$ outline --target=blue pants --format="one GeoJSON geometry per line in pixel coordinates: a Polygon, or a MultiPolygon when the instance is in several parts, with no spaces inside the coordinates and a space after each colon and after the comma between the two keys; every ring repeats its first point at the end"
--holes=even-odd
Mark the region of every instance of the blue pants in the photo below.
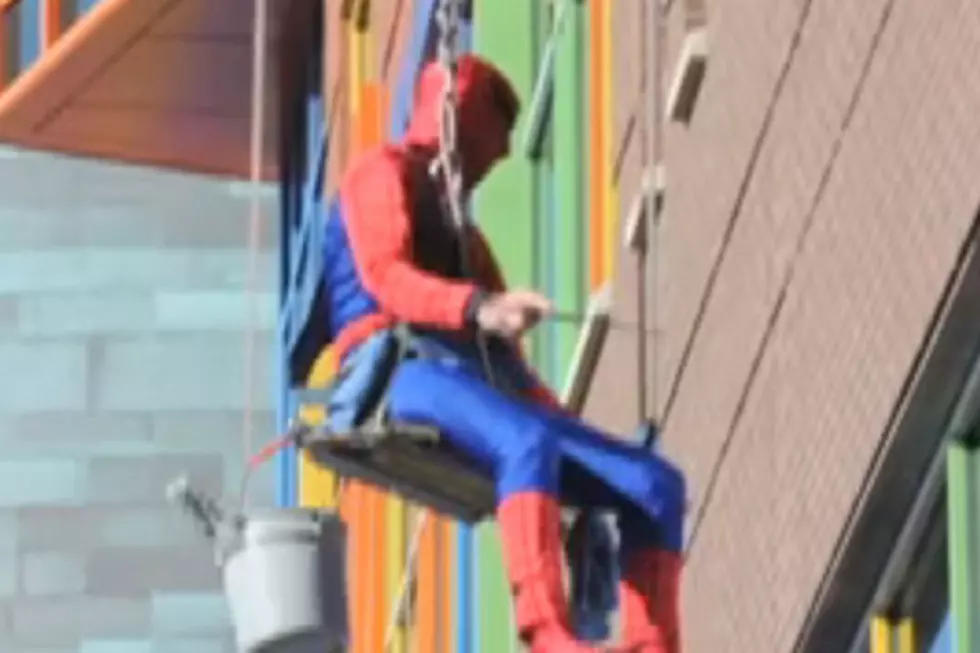
{"type": "MultiPolygon", "coordinates": [[[[675,467],[648,449],[619,441],[578,419],[532,403],[513,394],[532,382],[521,361],[498,351],[492,358],[496,387],[484,380],[478,357],[470,348],[449,344],[436,337],[421,335],[417,340],[421,356],[402,361],[395,372],[387,395],[391,418],[439,427],[444,440],[472,463],[474,467],[494,475],[499,502],[516,492],[537,491],[561,497],[565,502],[582,507],[612,509],[618,513],[623,547],[628,548],[654,546],[679,552],[682,548],[685,487],[683,476],[675,467]]],[[[357,350],[346,359],[344,368],[365,363],[357,350]]]]}

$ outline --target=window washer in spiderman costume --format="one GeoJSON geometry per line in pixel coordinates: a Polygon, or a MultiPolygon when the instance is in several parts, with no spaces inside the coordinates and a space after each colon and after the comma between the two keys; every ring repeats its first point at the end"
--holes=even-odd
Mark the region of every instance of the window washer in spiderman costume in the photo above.
{"type": "MultiPolygon", "coordinates": [[[[462,274],[460,233],[444,209],[439,187],[428,171],[439,149],[439,119],[445,72],[436,62],[422,70],[412,118],[404,141],[371,150],[352,163],[327,211],[324,236],[325,284],[331,338],[341,364],[328,409],[333,430],[351,429],[363,422],[381,386],[389,419],[438,427],[444,443],[478,469],[493,475],[496,487],[496,510],[519,632],[533,653],[584,653],[608,650],[578,641],[570,625],[563,585],[560,503],[616,510],[621,534],[622,575],[619,586],[623,623],[623,646],[612,650],[639,653],[679,653],[678,599],[686,482],[677,469],[651,451],[621,442],[568,414],[523,360],[518,339],[551,310],[548,299],[530,290],[508,290],[487,243],[475,226],[466,230],[471,277],[462,274]],[[485,378],[475,333],[486,334],[493,384],[485,378]],[[391,363],[392,342],[407,339],[399,325],[409,325],[408,353],[391,363]]],[[[458,140],[465,193],[469,193],[507,153],[520,104],[510,83],[498,69],[478,57],[466,54],[458,60],[458,140]]]]}

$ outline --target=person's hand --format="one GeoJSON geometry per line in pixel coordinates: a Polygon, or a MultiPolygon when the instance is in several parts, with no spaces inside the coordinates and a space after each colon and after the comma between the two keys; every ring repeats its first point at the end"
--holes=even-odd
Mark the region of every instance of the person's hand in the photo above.
{"type": "Polygon", "coordinates": [[[529,290],[515,290],[491,295],[480,305],[476,315],[478,327],[485,332],[509,339],[516,339],[535,326],[552,308],[551,302],[542,294],[529,290]]]}

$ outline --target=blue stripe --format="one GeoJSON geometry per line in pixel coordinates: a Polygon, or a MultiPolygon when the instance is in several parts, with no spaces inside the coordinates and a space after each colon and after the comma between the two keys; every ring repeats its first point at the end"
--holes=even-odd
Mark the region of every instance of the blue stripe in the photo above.
{"type": "Polygon", "coordinates": [[[407,122],[411,112],[414,96],[414,90],[419,71],[424,61],[426,48],[432,29],[433,23],[432,19],[436,0],[420,0],[415,3],[411,37],[403,56],[391,112],[391,123],[389,131],[392,139],[400,138],[407,126],[407,122]]]}
{"type": "MultiPolygon", "coordinates": [[[[19,48],[17,52],[16,70],[20,72],[30,68],[40,57],[42,48],[41,37],[41,28],[44,19],[42,3],[38,0],[25,0],[19,4],[20,16],[19,25],[14,26],[19,40],[19,48]]],[[[8,45],[4,43],[4,47],[9,49],[8,45]]]]}
{"type": "Polygon", "coordinates": [[[469,653],[474,650],[474,635],[472,627],[475,603],[476,603],[473,590],[474,560],[473,550],[474,546],[473,529],[464,524],[458,524],[457,529],[457,599],[456,603],[458,612],[457,619],[457,653],[469,653]]]}
{"type": "MultiPolygon", "coordinates": [[[[308,318],[309,304],[312,298],[307,291],[323,271],[319,257],[309,255],[316,247],[317,196],[320,192],[321,172],[327,150],[327,135],[324,130],[323,104],[320,92],[320,75],[315,73],[309,81],[306,111],[307,115],[306,152],[307,170],[284,182],[281,223],[281,292],[280,325],[276,346],[277,365],[275,382],[278,390],[276,418],[278,432],[284,432],[298,407],[289,385],[290,375],[288,368],[293,335],[301,326],[300,322],[308,318]],[[307,251],[306,264],[301,271],[297,267],[303,250],[307,251]]],[[[278,473],[276,499],[279,507],[291,507],[297,505],[299,490],[299,469],[298,452],[293,446],[278,453],[276,462],[278,473]]],[[[325,49],[313,56],[324,56],[325,49]]],[[[320,66],[313,66],[315,72],[320,66]]]]}
{"type": "MultiPolygon", "coordinates": [[[[457,524],[458,531],[457,562],[457,602],[458,608],[457,627],[457,653],[471,653],[476,650],[475,610],[477,602],[475,581],[474,554],[475,541],[473,529],[465,523],[457,524]]],[[[465,21],[459,32],[460,46],[461,51],[470,51],[473,46],[473,27],[469,21],[465,21]]]]}

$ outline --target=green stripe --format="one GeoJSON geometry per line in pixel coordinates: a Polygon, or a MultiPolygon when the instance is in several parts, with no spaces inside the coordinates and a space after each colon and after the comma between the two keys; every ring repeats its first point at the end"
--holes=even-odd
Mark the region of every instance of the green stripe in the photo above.
{"type": "MultiPolygon", "coordinates": [[[[540,99],[537,112],[532,111],[530,106],[525,121],[538,121],[539,143],[533,153],[525,149],[523,154],[533,159],[536,210],[535,219],[535,261],[536,287],[550,297],[554,297],[554,285],[552,279],[554,253],[555,249],[553,216],[554,212],[550,210],[554,192],[553,173],[551,153],[551,93],[540,99]]],[[[553,352],[551,345],[553,338],[553,323],[547,322],[538,327],[534,333],[535,356],[534,361],[545,382],[554,385],[553,368],[553,352]]],[[[551,31],[550,9],[547,3],[535,3],[534,25],[537,48],[535,71],[536,87],[540,85],[544,54],[551,31]]]]}
{"type": "MultiPolygon", "coordinates": [[[[559,36],[555,53],[554,139],[553,154],[555,177],[558,249],[555,264],[558,283],[554,300],[561,310],[579,313],[584,311],[586,292],[585,248],[587,192],[585,169],[586,146],[585,133],[586,108],[585,95],[586,90],[585,43],[586,17],[584,3],[580,0],[567,0],[570,4],[559,36]]],[[[561,370],[566,370],[571,360],[579,330],[576,324],[563,324],[555,329],[557,362],[561,370]]]]}
{"type": "Polygon", "coordinates": [[[949,542],[949,568],[951,612],[953,624],[954,645],[956,653],[975,653],[980,650],[980,448],[963,442],[954,442],[949,445],[947,464],[947,487],[949,542]]]}
{"type": "MultiPolygon", "coordinates": [[[[483,184],[475,197],[476,215],[496,254],[509,284],[513,287],[535,287],[538,279],[535,268],[536,239],[534,218],[536,203],[532,164],[522,156],[516,155],[499,166],[483,184]]],[[[478,0],[474,8],[474,50],[492,61],[508,75],[524,104],[528,103],[533,91],[536,45],[534,37],[533,6],[537,3],[529,0],[478,0]]],[[[511,617],[511,601],[498,530],[493,522],[478,527],[476,536],[479,571],[477,575],[479,650],[483,652],[503,653],[520,650],[511,617]]],[[[528,112],[524,111],[515,134],[521,133],[528,112]]],[[[530,342],[530,353],[534,355],[534,344],[530,342]]]]}
{"type": "MultiPolygon", "coordinates": [[[[534,262],[534,214],[535,206],[532,165],[523,156],[515,155],[497,167],[482,185],[476,195],[476,215],[496,252],[510,284],[516,286],[531,286],[535,283],[534,262]]],[[[491,60],[509,76],[523,102],[529,101],[534,83],[535,51],[532,3],[525,0],[483,0],[476,4],[476,50],[491,60]]],[[[523,110],[521,120],[526,119],[527,112],[523,110]]],[[[519,124],[517,134],[523,128],[519,124]]]]}

